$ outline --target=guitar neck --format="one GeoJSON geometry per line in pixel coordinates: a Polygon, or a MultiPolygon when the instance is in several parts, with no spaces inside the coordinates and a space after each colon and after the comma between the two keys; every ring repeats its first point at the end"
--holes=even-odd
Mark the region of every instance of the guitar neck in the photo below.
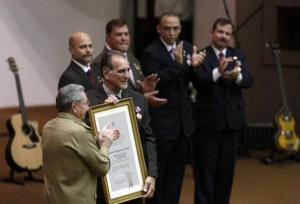
{"type": "Polygon", "coordinates": [[[282,107],[285,114],[288,114],[290,111],[288,105],[288,103],[286,95],[284,83],[282,71],[282,68],[278,52],[274,52],[276,59],[277,71],[278,69],[278,75],[280,87],[282,102],[282,107]]]}
{"type": "Polygon", "coordinates": [[[15,73],[15,77],[17,89],[19,102],[21,115],[22,115],[23,124],[27,124],[27,118],[25,106],[22,93],[20,80],[19,75],[18,73],[15,73]]]}

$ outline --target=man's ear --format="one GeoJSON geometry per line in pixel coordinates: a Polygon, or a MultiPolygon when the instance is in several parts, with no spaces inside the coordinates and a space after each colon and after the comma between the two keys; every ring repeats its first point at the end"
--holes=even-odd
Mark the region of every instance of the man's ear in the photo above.
{"type": "Polygon", "coordinates": [[[78,102],[74,101],[71,103],[71,108],[73,113],[76,113],[76,103],[78,102]]]}
{"type": "Polygon", "coordinates": [[[103,77],[108,80],[110,77],[110,69],[106,67],[105,66],[102,70],[103,77]]]}
{"type": "Polygon", "coordinates": [[[160,27],[159,23],[156,27],[156,30],[159,35],[160,33],[160,27]]]}

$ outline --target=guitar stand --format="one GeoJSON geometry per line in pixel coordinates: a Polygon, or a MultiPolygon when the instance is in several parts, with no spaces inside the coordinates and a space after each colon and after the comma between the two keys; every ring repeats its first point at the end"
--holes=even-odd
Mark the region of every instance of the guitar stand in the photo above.
{"type": "MultiPolygon", "coordinates": [[[[25,182],[24,181],[16,180],[14,177],[15,170],[12,167],[10,170],[9,178],[5,178],[4,181],[9,183],[21,185],[25,185],[25,182]]],[[[33,171],[27,170],[28,176],[25,176],[25,180],[30,181],[39,182],[43,183],[44,182],[43,179],[34,178],[32,172],[33,171]]]]}
{"type": "Polygon", "coordinates": [[[263,159],[262,162],[264,164],[269,165],[273,165],[278,162],[276,161],[275,156],[275,149],[274,145],[272,145],[270,153],[270,156],[263,159]]]}
{"type": "Polygon", "coordinates": [[[25,180],[30,181],[44,183],[44,180],[42,179],[34,178],[32,172],[33,171],[28,171],[28,176],[25,177],[25,180]]]}
{"type": "Polygon", "coordinates": [[[272,146],[270,154],[270,156],[263,159],[262,162],[263,164],[272,165],[277,164],[277,163],[281,165],[284,164],[286,164],[288,160],[293,160],[297,162],[300,162],[300,152],[298,152],[291,154],[286,155],[285,157],[279,160],[277,159],[276,161],[275,156],[275,146],[272,146]]]}

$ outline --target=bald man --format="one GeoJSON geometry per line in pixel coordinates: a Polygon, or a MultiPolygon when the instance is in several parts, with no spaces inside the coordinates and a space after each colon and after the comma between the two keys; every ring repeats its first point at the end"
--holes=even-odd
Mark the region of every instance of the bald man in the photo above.
{"type": "Polygon", "coordinates": [[[100,74],[100,70],[96,68],[90,67],[90,64],[92,60],[93,54],[93,45],[92,41],[90,37],[87,33],[81,32],[74,32],[69,38],[69,51],[71,55],[72,59],[70,64],[60,77],[58,85],[58,89],[65,86],[69,84],[78,84],[84,87],[86,91],[99,87],[101,79],[100,74]]]}

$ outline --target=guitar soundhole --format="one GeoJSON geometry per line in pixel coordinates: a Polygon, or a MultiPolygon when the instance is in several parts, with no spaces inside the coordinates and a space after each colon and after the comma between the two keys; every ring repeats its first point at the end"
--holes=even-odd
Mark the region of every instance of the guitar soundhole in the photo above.
{"type": "MultiPolygon", "coordinates": [[[[33,130],[34,130],[33,126],[32,125],[24,124],[23,124],[22,128],[23,132],[27,135],[29,135],[30,140],[33,142],[39,142],[39,138],[38,137],[33,130]]],[[[32,148],[31,146],[30,148],[32,148]]]]}
{"type": "Polygon", "coordinates": [[[23,132],[27,135],[31,132],[31,128],[26,124],[23,124],[22,128],[23,132]]]}

